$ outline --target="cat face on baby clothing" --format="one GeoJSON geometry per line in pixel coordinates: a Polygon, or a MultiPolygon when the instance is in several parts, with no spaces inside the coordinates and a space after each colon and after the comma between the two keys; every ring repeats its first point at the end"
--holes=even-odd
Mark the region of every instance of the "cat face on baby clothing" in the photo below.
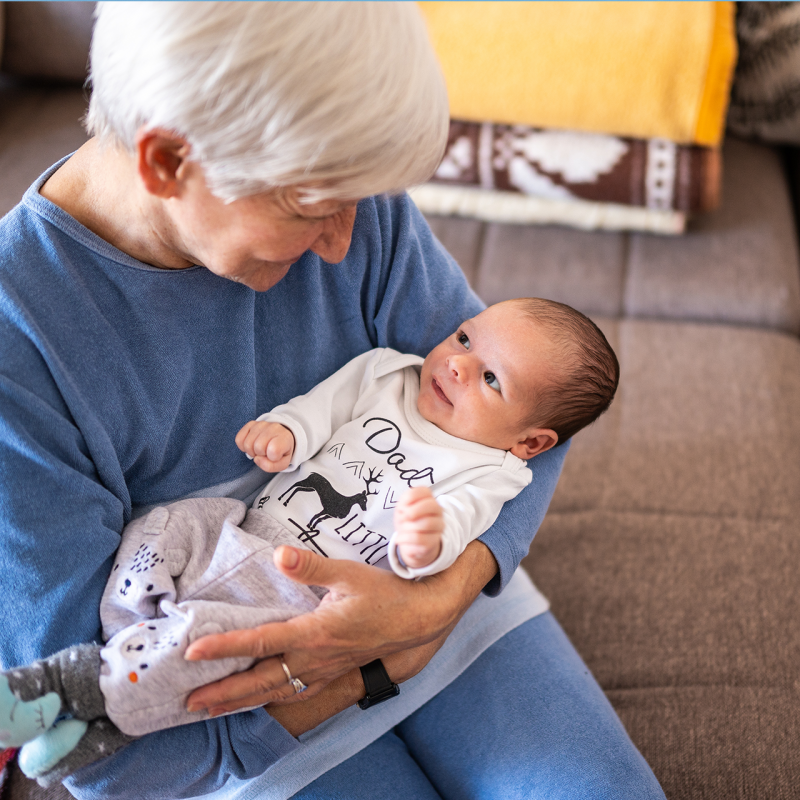
{"type": "Polygon", "coordinates": [[[553,446],[558,441],[555,432],[529,425],[536,391],[549,384],[557,370],[553,344],[546,331],[511,303],[503,303],[489,308],[461,325],[458,330],[430,352],[422,365],[418,408],[422,416],[447,433],[471,441],[509,451],[525,460],[553,446]]]}

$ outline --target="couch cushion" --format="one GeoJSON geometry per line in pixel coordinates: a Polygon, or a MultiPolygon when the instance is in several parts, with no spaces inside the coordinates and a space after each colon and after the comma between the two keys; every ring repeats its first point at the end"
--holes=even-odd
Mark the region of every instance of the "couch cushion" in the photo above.
{"type": "Polygon", "coordinates": [[[800,548],[800,421],[796,409],[800,390],[800,340],[781,333],[729,326],[629,321],[600,322],[619,354],[622,370],[620,390],[608,414],[575,438],[550,510],[524,564],[552,604],[553,611],[618,710],[625,725],[662,782],[669,800],[796,797],[795,777],[800,771],[800,682],[796,681],[800,652],[800,600],[796,588],[800,548]]]}
{"type": "Polygon", "coordinates": [[[699,515],[604,512],[579,512],[549,514],[524,564],[551,602],[554,613],[605,690],[645,689],[658,687],[747,686],[794,689],[800,652],[800,599],[796,590],[800,543],[795,524],[784,520],[735,520],[699,515]]]}
{"type": "Polygon", "coordinates": [[[0,64],[2,64],[3,51],[4,47],[5,31],[5,2],[0,2],[0,64]]]}
{"type": "Polygon", "coordinates": [[[81,84],[86,78],[94,8],[95,2],[77,2],[66,0],[62,2],[17,2],[5,4],[5,45],[2,55],[2,71],[18,76],[52,79],[81,84]]]}
{"type": "Polygon", "coordinates": [[[723,202],[718,210],[695,220],[688,235],[678,243],[654,236],[632,235],[623,305],[627,315],[679,319],[720,321],[769,327],[800,333],[800,275],[796,234],[790,196],[778,151],[764,146],[729,138],[725,147],[723,165],[723,202]]]}
{"type": "Polygon", "coordinates": [[[725,108],[736,57],[733,3],[564,3],[424,2],[420,5],[447,83],[452,116],[475,121],[492,121],[563,130],[580,130],[717,146],[723,133],[725,108]]]}
{"type": "Polygon", "coordinates": [[[626,727],[659,778],[669,800],[794,800],[798,797],[797,776],[800,772],[800,712],[797,689],[768,689],[748,686],[732,687],[690,687],[608,692],[609,697],[626,727]]]}
{"type": "Polygon", "coordinates": [[[452,247],[479,293],[489,303],[513,296],[538,295],[565,302],[590,314],[627,317],[665,318],[726,322],[768,327],[795,333],[800,332],[800,260],[789,192],[779,153],[767,146],[730,139],[724,145],[722,204],[718,210],[691,221],[688,232],[680,237],[602,232],[582,232],[550,226],[521,226],[472,222],[471,226],[456,218],[439,218],[433,224],[438,236],[451,245],[469,230],[469,240],[452,247]]]}
{"type": "Polygon", "coordinates": [[[38,175],[57,160],[80,147],[87,139],[80,122],[87,104],[84,92],[81,88],[57,88],[42,86],[22,86],[0,79],[0,106],[3,110],[0,121],[0,217],[18,203],[25,191],[38,175]]]}
{"type": "Polygon", "coordinates": [[[800,519],[800,421],[797,404],[800,393],[800,343],[795,337],[775,332],[718,325],[598,320],[619,357],[622,372],[619,391],[607,414],[576,437],[550,510],[564,512],[598,510],[625,512],[717,515],[748,519],[800,519]]]}

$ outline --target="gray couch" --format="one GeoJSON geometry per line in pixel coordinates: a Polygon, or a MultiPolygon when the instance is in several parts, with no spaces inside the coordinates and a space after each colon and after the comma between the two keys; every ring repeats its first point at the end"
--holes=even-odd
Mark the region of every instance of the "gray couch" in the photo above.
{"type": "MultiPolygon", "coordinates": [[[[555,227],[519,227],[435,217],[430,223],[486,301],[534,294],[567,302],[594,317],[614,344],[622,365],[621,390],[608,415],[575,439],[548,516],[524,563],[662,783],[669,800],[781,800],[800,797],[800,603],[795,586],[800,558],[800,262],[790,188],[792,180],[779,150],[732,138],[725,143],[723,199],[721,209],[691,223],[688,234],[677,238],[618,233],[590,233],[555,227]]],[[[79,123],[86,101],[80,85],[67,82],[83,72],[89,17],[84,4],[5,4],[4,71],[17,75],[0,77],[0,214],[11,208],[34,177],[85,139],[79,123]]],[[[62,796],[61,790],[47,794],[15,773],[10,798],[62,796]]]]}

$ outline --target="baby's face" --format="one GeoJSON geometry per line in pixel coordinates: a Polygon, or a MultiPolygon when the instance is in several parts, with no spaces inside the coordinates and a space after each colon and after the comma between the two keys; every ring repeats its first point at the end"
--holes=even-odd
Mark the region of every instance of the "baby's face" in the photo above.
{"type": "Polygon", "coordinates": [[[455,333],[431,351],[422,365],[418,409],[424,418],[449,434],[492,447],[509,450],[524,437],[526,423],[531,415],[531,400],[536,388],[546,384],[553,373],[552,344],[541,328],[512,305],[505,304],[491,307],[464,323],[455,333]]]}

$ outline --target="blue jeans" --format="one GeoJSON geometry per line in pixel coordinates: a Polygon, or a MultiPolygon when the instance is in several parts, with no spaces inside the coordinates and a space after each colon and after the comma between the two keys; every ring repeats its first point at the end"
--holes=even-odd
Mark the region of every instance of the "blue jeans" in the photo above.
{"type": "Polygon", "coordinates": [[[552,615],[540,615],[510,632],[480,656],[455,682],[392,730],[294,795],[295,800],[368,800],[395,798],[419,800],[514,800],[519,799],[573,800],[664,800],[664,795],[653,773],[631,741],[607,699],[552,615]]]}

